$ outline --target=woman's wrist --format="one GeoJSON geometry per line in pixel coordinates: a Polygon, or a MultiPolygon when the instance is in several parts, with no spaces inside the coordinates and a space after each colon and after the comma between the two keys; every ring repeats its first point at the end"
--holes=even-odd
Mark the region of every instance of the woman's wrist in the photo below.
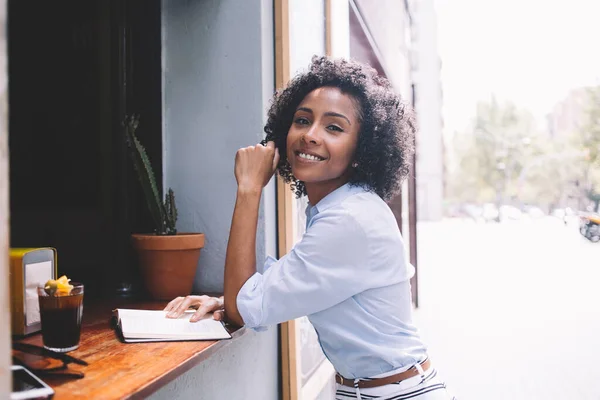
{"type": "Polygon", "coordinates": [[[254,197],[258,196],[260,197],[262,193],[262,187],[250,186],[238,186],[237,193],[238,197],[242,196],[243,197],[254,197]]]}

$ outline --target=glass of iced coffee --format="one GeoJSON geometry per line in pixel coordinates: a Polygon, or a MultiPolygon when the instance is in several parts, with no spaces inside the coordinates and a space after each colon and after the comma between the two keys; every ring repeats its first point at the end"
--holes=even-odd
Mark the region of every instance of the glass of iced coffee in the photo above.
{"type": "Polygon", "coordinates": [[[38,293],[42,331],[43,344],[46,349],[58,352],[66,352],[74,350],[79,347],[82,317],[84,288],[83,284],[79,283],[70,283],[68,279],[64,276],[56,280],[49,281],[42,287],[38,287],[38,293]]]}

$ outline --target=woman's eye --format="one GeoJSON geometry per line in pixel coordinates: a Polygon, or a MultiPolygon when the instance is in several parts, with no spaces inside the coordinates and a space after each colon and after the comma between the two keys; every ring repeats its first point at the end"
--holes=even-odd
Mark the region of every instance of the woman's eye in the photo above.
{"type": "Polygon", "coordinates": [[[300,117],[295,120],[295,123],[303,125],[305,125],[309,124],[309,120],[303,117],[300,117]]]}
{"type": "Polygon", "coordinates": [[[330,125],[326,128],[329,130],[332,130],[338,132],[343,132],[343,129],[338,126],[334,125],[330,125]]]}

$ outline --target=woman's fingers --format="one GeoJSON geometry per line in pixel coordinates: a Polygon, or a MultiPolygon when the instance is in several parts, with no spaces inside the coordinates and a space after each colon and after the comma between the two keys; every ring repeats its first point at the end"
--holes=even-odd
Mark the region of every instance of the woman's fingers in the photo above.
{"type": "Polygon", "coordinates": [[[194,313],[190,319],[190,322],[196,322],[203,318],[206,314],[212,311],[211,309],[211,305],[207,303],[204,303],[204,304],[200,306],[196,312],[194,313]]]}
{"type": "Polygon", "coordinates": [[[176,310],[175,309],[172,316],[173,318],[177,318],[180,316],[193,305],[197,304],[201,300],[196,298],[196,296],[187,296],[184,301],[180,303],[176,310]]]}
{"type": "Polygon", "coordinates": [[[178,297],[170,302],[163,310],[167,312],[167,318],[177,318],[184,314],[190,307],[198,307],[197,310],[190,319],[191,322],[196,322],[206,315],[207,313],[219,311],[222,309],[222,300],[218,298],[201,295],[203,296],[192,295],[184,297],[178,297]]]}
{"type": "Polygon", "coordinates": [[[225,321],[225,311],[223,310],[216,310],[218,311],[214,311],[213,316],[214,319],[218,321],[225,321]]]}
{"type": "Polygon", "coordinates": [[[168,304],[164,309],[163,311],[169,312],[177,308],[177,307],[180,303],[180,302],[184,300],[184,297],[178,297],[176,298],[170,302],[168,304]]]}
{"type": "Polygon", "coordinates": [[[279,156],[274,141],[268,141],[265,146],[261,144],[240,149],[236,152],[234,172],[237,181],[239,189],[253,191],[260,190],[266,185],[271,178],[279,161],[279,156]]]}
{"type": "Polygon", "coordinates": [[[177,318],[181,316],[184,312],[192,306],[200,305],[205,298],[209,298],[206,296],[186,296],[185,298],[181,298],[181,300],[173,305],[167,315],[168,318],[177,318]]]}
{"type": "Polygon", "coordinates": [[[273,173],[277,168],[277,166],[279,162],[280,157],[278,149],[275,149],[275,154],[273,159],[273,163],[272,165],[273,173]]]}
{"type": "Polygon", "coordinates": [[[272,168],[271,175],[272,175],[276,168],[279,161],[279,152],[275,145],[274,141],[268,141],[266,147],[268,150],[266,154],[267,157],[272,157],[272,168]]]}
{"type": "Polygon", "coordinates": [[[208,300],[204,301],[198,309],[193,315],[190,319],[190,322],[196,322],[203,318],[206,314],[211,312],[218,311],[220,307],[220,302],[215,298],[209,298],[208,300]]]}

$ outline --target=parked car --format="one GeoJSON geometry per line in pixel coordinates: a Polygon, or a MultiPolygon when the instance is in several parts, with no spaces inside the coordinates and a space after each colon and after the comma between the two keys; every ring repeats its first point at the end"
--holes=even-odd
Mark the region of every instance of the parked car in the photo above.
{"type": "Polygon", "coordinates": [[[600,242],[600,214],[585,214],[580,217],[580,233],[590,241],[595,243],[600,242]]]}

